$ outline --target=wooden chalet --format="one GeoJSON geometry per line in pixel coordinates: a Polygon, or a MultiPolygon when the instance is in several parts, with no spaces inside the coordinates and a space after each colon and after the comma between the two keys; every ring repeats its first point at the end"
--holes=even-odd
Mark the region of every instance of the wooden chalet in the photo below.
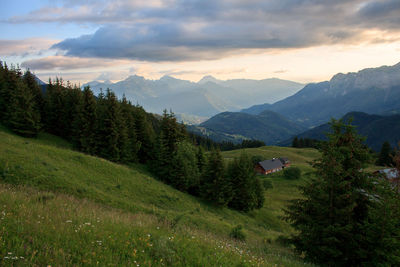
{"type": "Polygon", "coordinates": [[[266,175],[272,173],[279,171],[281,171],[284,167],[284,166],[280,160],[276,158],[269,160],[265,160],[257,163],[255,167],[255,171],[258,173],[266,175]]]}
{"type": "Polygon", "coordinates": [[[283,168],[289,167],[291,164],[290,160],[286,157],[282,157],[278,159],[282,162],[282,163],[284,167],[283,168]]]}

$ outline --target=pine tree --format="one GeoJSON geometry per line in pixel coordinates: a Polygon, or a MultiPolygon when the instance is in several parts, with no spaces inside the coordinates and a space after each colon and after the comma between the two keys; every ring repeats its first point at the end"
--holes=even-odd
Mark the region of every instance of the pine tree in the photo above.
{"type": "Polygon", "coordinates": [[[292,147],[297,148],[299,147],[299,141],[297,136],[293,139],[292,143],[292,147]]]}
{"type": "Polygon", "coordinates": [[[186,141],[183,141],[178,143],[176,152],[173,157],[171,161],[171,184],[180,191],[187,192],[189,191],[194,192],[198,190],[199,182],[199,171],[197,165],[196,151],[193,145],[186,141]]]}
{"type": "Polygon", "coordinates": [[[354,132],[354,127],[341,121],[331,120],[332,133],[328,135],[329,141],[321,148],[321,158],[313,163],[316,173],[316,178],[309,184],[300,188],[303,198],[294,200],[286,211],[287,219],[298,233],[292,237],[292,241],[298,251],[305,253],[306,259],[319,264],[331,266],[358,266],[368,254],[362,227],[368,216],[368,208],[370,201],[368,196],[371,188],[367,173],[363,169],[369,161],[369,154],[363,143],[363,139],[354,132]]]}
{"type": "Polygon", "coordinates": [[[246,212],[262,206],[263,202],[263,188],[257,186],[262,186],[260,181],[257,180],[256,174],[254,170],[254,166],[251,160],[244,151],[239,158],[235,158],[233,162],[231,162],[228,168],[228,174],[231,179],[233,187],[233,195],[232,199],[228,205],[234,209],[246,212]]]}
{"type": "Polygon", "coordinates": [[[7,119],[6,124],[11,130],[20,135],[28,137],[33,137],[37,135],[39,130],[40,114],[38,110],[36,109],[36,105],[34,97],[29,89],[23,81],[21,75],[16,71],[11,71],[15,73],[10,73],[8,84],[13,90],[10,97],[7,109],[7,119]]]}
{"type": "Polygon", "coordinates": [[[147,115],[143,108],[139,106],[135,106],[133,109],[133,113],[135,129],[136,139],[137,137],[137,154],[139,162],[143,163],[147,163],[155,159],[155,155],[158,150],[154,151],[154,147],[155,141],[155,134],[153,128],[150,124],[147,119],[147,115]]]}
{"type": "Polygon", "coordinates": [[[176,154],[177,150],[178,143],[184,139],[185,135],[182,131],[182,128],[179,126],[173,113],[168,113],[164,109],[163,119],[162,117],[160,133],[158,138],[157,153],[157,160],[154,165],[153,169],[154,169],[158,177],[163,181],[167,183],[175,183],[172,181],[173,177],[171,174],[173,170],[172,160],[176,154]]]}
{"type": "Polygon", "coordinates": [[[376,164],[380,166],[391,166],[393,162],[392,163],[392,158],[391,151],[392,153],[392,148],[389,142],[385,141],[382,145],[381,150],[378,157],[376,164]]]}
{"type": "Polygon", "coordinates": [[[78,111],[74,121],[74,126],[76,134],[76,143],[79,149],[84,152],[92,155],[96,153],[96,128],[97,124],[96,101],[94,96],[92,92],[88,86],[84,88],[82,94],[82,100],[80,106],[78,107],[78,111]]]}
{"type": "Polygon", "coordinates": [[[137,155],[139,148],[138,142],[137,142],[135,122],[133,115],[133,108],[130,102],[127,101],[127,100],[124,94],[121,103],[121,107],[122,117],[124,118],[126,129],[126,146],[122,147],[121,158],[122,156],[123,161],[128,162],[137,162],[137,155]]]}
{"type": "Polygon", "coordinates": [[[37,81],[35,77],[30,71],[29,69],[24,73],[23,78],[24,81],[34,98],[35,103],[35,107],[34,107],[41,117],[44,112],[44,100],[42,90],[37,81]]]}
{"type": "Polygon", "coordinates": [[[210,155],[201,180],[201,195],[203,198],[221,206],[226,206],[231,201],[232,197],[232,185],[230,177],[226,175],[224,162],[221,154],[219,150],[212,150],[210,155]]]}
{"type": "Polygon", "coordinates": [[[103,110],[101,110],[102,114],[98,117],[101,121],[100,128],[97,129],[97,133],[101,143],[98,143],[99,155],[112,161],[120,161],[120,140],[119,140],[121,136],[119,130],[120,130],[119,126],[121,122],[121,116],[119,104],[116,97],[114,93],[107,89],[107,92],[105,98],[102,103],[103,110]]]}
{"type": "Polygon", "coordinates": [[[9,72],[8,68],[6,64],[3,64],[0,60],[0,122],[5,122],[6,118],[7,108],[9,104],[10,101],[11,91],[7,83],[9,72]]]}

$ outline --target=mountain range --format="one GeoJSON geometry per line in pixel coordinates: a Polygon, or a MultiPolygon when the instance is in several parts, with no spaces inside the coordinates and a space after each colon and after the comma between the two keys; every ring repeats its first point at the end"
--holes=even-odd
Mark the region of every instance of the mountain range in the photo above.
{"type": "Polygon", "coordinates": [[[104,90],[109,88],[115,92],[118,97],[122,97],[123,94],[134,103],[141,104],[147,111],[161,114],[164,109],[171,110],[177,114],[184,114],[184,117],[199,121],[199,116],[203,120],[223,111],[238,111],[241,109],[257,103],[273,103],[291,95],[301,89],[305,85],[299,83],[275,78],[261,80],[237,79],[223,81],[210,76],[206,76],[196,83],[190,81],[177,79],[166,75],[158,80],[148,80],[141,76],[133,75],[124,80],[114,83],[107,81],[101,82],[95,81],[82,85],[85,86],[89,85],[96,94],[100,92],[100,87],[104,90]]]}
{"type": "Polygon", "coordinates": [[[366,112],[372,114],[386,114],[386,115],[399,113],[400,109],[400,63],[393,66],[384,66],[377,68],[371,68],[362,70],[356,73],[340,74],[333,76],[331,80],[319,83],[308,84],[304,88],[293,95],[273,104],[267,103],[260,105],[253,106],[247,109],[241,111],[252,114],[257,114],[265,110],[270,110],[285,116],[289,119],[302,124],[307,127],[314,127],[329,121],[331,117],[339,118],[352,111],[366,112]]]}

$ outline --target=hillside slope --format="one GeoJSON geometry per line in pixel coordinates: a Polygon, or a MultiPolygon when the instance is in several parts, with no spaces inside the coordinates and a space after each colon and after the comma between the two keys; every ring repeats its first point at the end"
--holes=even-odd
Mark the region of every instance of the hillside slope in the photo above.
{"type": "Polygon", "coordinates": [[[296,258],[291,250],[274,241],[279,235],[291,233],[291,228],[276,215],[282,215],[281,208],[287,200],[296,196],[295,182],[286,187],[290,194],[276,192],[266,193],[267,201],[265,207],[260,210],[244,214],[225,208],[214,207],[186,194],[180,192],[154,179],[141,165],[125,166],[73,151],[68,143],[49,135],[41,135],[36,139],[19,138],[0,127],[0,193],[0,205],[2,209],[2,224],[6,226],[1,229],[0,262],[8,263],[15,260],[23,264],[47,265],[84,264],[92,265],[99,261],[101,264],[130,265],[137,262],[160,266],[161,258],[168,266],[218,265],[229,266],[236,265],[251,266],[255,265],[268,266],[280,265],[289,266],[304,266],[300,259],[296,258]],[[247,242],[237,242],[229,237],[229,233],[233,227],[242,224],[247,237],[247,242]]]}
{"type": "MultiPolygon", "coordinates": [[[[357,132],[361,135],[366,137],[365,143],[371,148],[376,151],[380,151],[382,144],[387,140],[394,148],[400,140],[400,115],[383,116],[377,115],[373,115],[361,112],[351,112],[341,118],[345,121],[349,121],[350,117],[352,119],[352,123],[356,128],[357,132]]],[[[328,122],[319,126],[304,132],[298,135],[299,138],[308,138],[320,140],[326,140],[326,133],[331,131],[328,122]]],[[[282,143],[282,145],[291,145],[292,139],[289,139],[282,143]]]]}
{"type": "Polygon", "coordinates": [[[278,143],[292,136],[305,130],[302,126],[292,122],[283,116],[271,111],[265,111],[257,115],[253,115],[239,112],[224,112],[217,115],[202,123],[197,127],[187,128],[191,131],[207,136],[216,141],[227,141],[240,142],[243,138],[260,140],[269,145],[278,143]],[[239,137],[235,140],[230,137],[239,137]]]}

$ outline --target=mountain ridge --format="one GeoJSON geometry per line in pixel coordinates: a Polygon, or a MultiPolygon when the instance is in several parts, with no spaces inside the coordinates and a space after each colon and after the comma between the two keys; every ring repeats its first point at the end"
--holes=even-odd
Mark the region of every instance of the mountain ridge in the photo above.
{"type": "Polygon", "coordinates": [[[210,117],[224,111],[237,111],[251,104],[262,102],[274,102],[284,98],[301,89],[305,85],[295,82],[273,78],[259,80],[243,79],[219,80],[209,75],[204,77],[197,82],[193,82],[179,79],[166,75],[157,80],[150,80],[138,75],[131,75],[125,79],[114,83],[103,83],[99,81],[94,81],[84,84],[83,87],[89,85],[96,94],[100,92],[100,88],[104,89],[109,88],[115,92],[118,97],[122,97],[124,93],[128,100],[141,105],[147,110],[156,113],[162,113],[162,109],[172,109],[175,113],[205,117],[210,117]]]}
{"type": "Polygon", "coordinates": [[[378,114],[400,109],[400,63],[392,66],[383,66],[376,68],[369,68],[358,71],[345,74],[339,73],[333,76],[330,81],[308,84],[302,89],[293,95],[277,102],[271,105],[269,104],[256,105],[241,111],[252,114],[256,114],[263,110],[267,109],[281,114],[294,121],[302,123],[308,127],[317,126],[327,121],[332,117],[342,117],[347,113],[353,111],[357,111],[378,114]]]}

